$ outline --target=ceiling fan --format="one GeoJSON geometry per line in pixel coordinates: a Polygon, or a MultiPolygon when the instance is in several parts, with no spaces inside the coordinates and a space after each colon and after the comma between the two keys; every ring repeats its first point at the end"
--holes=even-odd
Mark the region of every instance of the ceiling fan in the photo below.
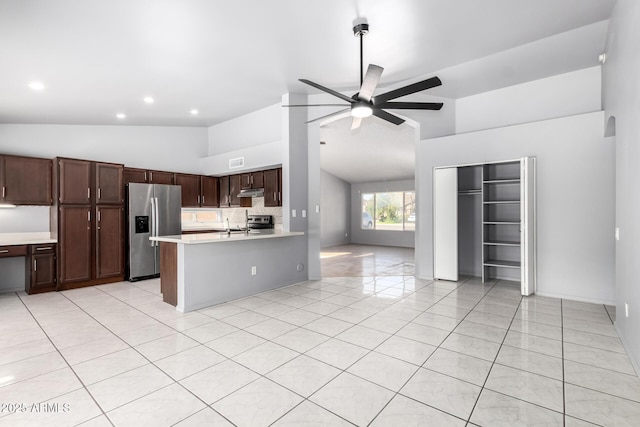
{"type": "Polygon", "coordinates": [[[380,80],[384,68],[370,63],[365,76],[363,73],[364,69],[363,62],[363,38],[369,31],[368,23],[364,20],[358,20],[353,28],[354,36],[360,37],[360,91],[350,97],[306,79],[299,79],[299,81],[339,98],[349,104],[320,104],[298,105],[286,105],[283,107],[337,106],[347,106],[345,109],[308,121],[309,123],[335,116],[350,110],[352,118],[351,130],[359,128],[363,118],[373,115],[396,125],[402,124],[405,120],[384,110],[390,109],[433,110],[440,110],[444,104],[429,102],[389,102],[389,101],[441,85],[441,81],[437,76],[415,83],[375,96],[373,94],[380,80]]]}

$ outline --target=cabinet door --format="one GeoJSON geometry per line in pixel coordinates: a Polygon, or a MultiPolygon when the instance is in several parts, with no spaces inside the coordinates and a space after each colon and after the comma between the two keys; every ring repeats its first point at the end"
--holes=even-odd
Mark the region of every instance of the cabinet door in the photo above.
{"type": "Polygon", "coordinates": [[[59,202],[65,204],[89,204],[91,201],[91,163],[88,161],[68,159],[58,159],[58,166],[59,202]]]}
{"type": "Polygon", "coordinates": [[[119,204],[124,203],[122,178],[123,170],[123,166],[119,165],[100,163],[96,163],[95,167],[96,185],[96,204],[119,204]]]}
{"type": "Polygon", "coordinates": [[[456,167],[449,168],[434,169],[433,182],[433,216],[434,252],[434,279],[458,281],[458,172],[456,167]]]}
{"type": "Polygon", "coordinates": [[[173,184],[179,185],[174,178],[174,173],[170,172],[158,171],[148,171],[148,182],[151,183],[156,184],[175,185],[173,184]]]}
{"type": "Polygon", "coordinates": [[[91,217],[92,216],[90,206],[59,206],[59,213],[58,254],[59,278],[59,284],[86,281],[91,280],[92,248],[91,217]]]}
{"type": "Polygon", "coordinates": [[[147,177],[148,173],[145,169],[123,168],[123,180],[124,184],[133,183],[147,183],[147,177]]]}
{"type": "Polygon", "coordinates": [[[241,183],[240,184],[240,188],[241,190],[250,189],[252,188],[252,180],[251,182],[252,174],[250,173],[240,174],[240,179],[241,183]]]}
{"type": "Polygon", "coordinates": [[[238,197],[241,187],[241,179],[242,175],[233,175],[229,177],[229,198],[230,202],[229,203],[231,207],[237,207],[241,206],[241,198],[238,197]]]}
{"type": "Polygon", "coordinates": [[[46,253],[34,253],[30,258],[31,263],[30,268],[31,268],[30,277],[31,278],[29,292],[35,292],[46,289],[51,290],[55,287],[56,276],[55,257],[55,252],[46,253]]]}
{"type": "Polygon", "coordinates": [[[182,207],[200,207],[200,175],[179,174],[175,174],[175,185],[181,185],[182,207]]]}
{"type": "Polygon", "coordinates": [[[230,201],[229,195],[230,183],[230,176],[219,177],[219,207],[229,207],[230,201]]]}
{"type": "Polygon", "coordinates": [[[219,207],[218,186],[218,178],[214,177],[204,176],[201,179],[201,187],[202,193],[201,202],[201,206],[206,207],[219,207]]]}
{"type": "Polygon", "coordinates": [[[279,169],[273,169],[264,171],[264,207],[275,207],[279,206],[279,197],[280,193],[279,182],[279,169]]]}
{"type": "Polygon", "coordinates": [[[2,182],[2,201],[18,205],[51,205],[52,199],[52,160],[35,158],[12,156],[2,156],[0,159],[0,170],[4,179],[0,178],[2,182]]]}
{"type": "Polygon", "coordinates": [[[251,182],[252,188],[263,188],[264,186],[264,174],[263,170],[258,172],[254,172],[252,173],[251,182]]]}
{"type": "Polygon", "coordinates": [[[96,208],[96,278],[98,279],[116,276],[123,274],[123,249],[124,245],[123,234],[123,209],[119,206],[100,206],[96,208]]]}

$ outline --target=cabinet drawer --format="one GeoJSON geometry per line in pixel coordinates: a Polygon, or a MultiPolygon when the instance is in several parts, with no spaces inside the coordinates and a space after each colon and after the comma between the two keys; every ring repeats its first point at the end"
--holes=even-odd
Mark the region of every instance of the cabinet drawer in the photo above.
{"type": "Polygon", "coordinates": [[[27,256],[27,245],[12,245],[10,246],[0,246],[0,257],[8,257],[27,256]]]}
{"type": "Polygon", "coordinates": [[[30,247],[30,251],[32,255],[42,254],[46,254],[55,252],[56,243],[51,243],[49,244],[39,244],[31,245],[30,247]]]}

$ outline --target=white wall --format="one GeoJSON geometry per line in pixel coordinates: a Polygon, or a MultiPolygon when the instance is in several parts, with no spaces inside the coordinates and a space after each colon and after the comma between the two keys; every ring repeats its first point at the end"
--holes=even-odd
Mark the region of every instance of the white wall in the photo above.
{"type": "Polygon", "coordinates": [[[369,183],[351,184],[351,242],[355,244],[362,244],[413,248],[415,245],[415,232],[411,231],[365,230],[361,229],[362,219],[361,193],[404,191],[413,191],[415,188],[415,180],[402,180],[400,181],[393,181],[369,183]]]}
{"type": "Polygon", "coordinates": [[[432,167],[506,160],[529,156],[537,158],[537,289],[539,294],[611,304],[614,299],[613,275],[614,271],[614,247],[613,238],[614,216],[614,147],[611,142],[604,139],[603,112],[597,112],[562,118],[421,141],[418,147],[416,159],[416,176],[418,199],[418,227],[416,263],[418,277],[433,278],[432,187],[432,167]]]}
{"type": "Polygon", "coordinates": [[[640,122],[638,115],[640,108],[640,55],[638,55],[638,40],[640,40],[640,28],[637,23],[640,19],[640,2],[633,0],[618,0],[611,16],[606,48],[607,60],[603,68],[603,102],[606,113],[606,118],[615,117],[616,172],[616,226],[620,228],[620,240],[616,242],[616,305],[617,309],[616,326],[622,338],[628,353],[635,364],[636,370],[640,373],[640,301],[640,286],[638,286],[638,259],[640,259],[640,193],[638,189],[640,178],[640,122]],[[625,303],[629,305],[629,318],[625,317],[625,303]]]}
{"type": "Polygon", "coordinates": [[[226,152],[210,156],[200,159],[200,167],[202,174],[220,176],[239,173],[246,171],[250,171],[264,169],[281,165],[283,161],[283,152],[282,141],[278,140],[273,142],[226,152]],[[237,168],[229,168],[229,160],[239,158],[244,158],[244,166],[237,168]]]}
{"type": "Polygon", "coordinates": [[[278,103],[273,105],[242,116],[238,117],[208,128],[208,155],[211,156],[227,152],[255,146],[275,141],[279,141],[282,137],[282,129],[281,122],[283,114],[287,111],[278,103]]]}
{"type": "Polygon", "coordinates": [[[347,182],[321,169],[320,185],[321,191],[321,247],[326,247],[346,244],[350,243],[351,223],[351,185],[347,182]]]}
{"type": "Polygon", "coordinates": [[[601,69],[599,65],[589,68],[517,85],[456,100],[455,112],[456,116],[456,134],[485,129],[495,128],[547,119],[556,118],[601,110],[601,69]]]}
{"type": "Polygon", "coordinates": [[[29,125],[8,124],[0,126],[0,153],[52,158],[57,156],[109,162],[122,163],[127,166],[190,173],[200,173],[199,159],[207,154],[207,129],[191,127],[127,126],[59,125],[29,125]]]}

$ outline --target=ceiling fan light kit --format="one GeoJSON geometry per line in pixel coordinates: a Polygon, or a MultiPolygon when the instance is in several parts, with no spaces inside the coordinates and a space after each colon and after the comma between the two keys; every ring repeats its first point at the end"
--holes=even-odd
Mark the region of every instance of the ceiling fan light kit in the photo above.
{"type": "Polygon", "coordinates": [[[383,71],[382,67],[372,64],[368,66],[366,74],[364,74],[363,55],[363,36],[369,32],[369,26],[366,19],[360,18],[354,21],[353,34],[360,39],[360,91],[350,97],[306,79],[299,79],[299,81],[341,99],[349,104],[319,104],[297,105],[286,105],[283,107],[337,106],[342,106],[347,108],[309,121],[310,123],[345,113],[350,110],[352,121],[351,130],[356,129],[360,126],[362,119],[373,115],[396,125],[402,124],[405,120],[393,114],[389,113],[384,109],[441,110],[443,103],[423,102],[389,102],[389,101],[441,85],[442,83],[438,77],[434,77],[381,94],[374,97],[373,94],[380,80],[383,71]]]}

